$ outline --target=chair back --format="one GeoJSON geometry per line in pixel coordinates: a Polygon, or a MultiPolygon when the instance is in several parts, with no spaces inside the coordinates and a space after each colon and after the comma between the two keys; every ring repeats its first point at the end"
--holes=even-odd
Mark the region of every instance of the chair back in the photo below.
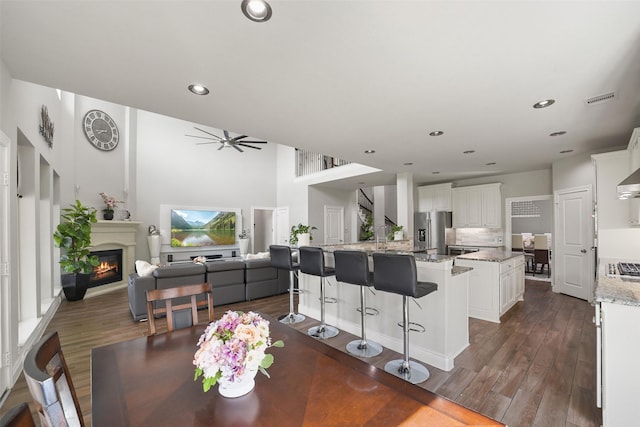
{"type": "Polygon", "coordinates": [[[364,286],[370,286],[372,283],[372,278],[369,269],[368,256],[366,252],[359,251],[337,250],[333,252],[335,263],[335,269],[336,279],[341,282],[346,283],[364,286]]]}
{"type": "Polygon", "coordinates": [[[13,407],[1,417],[0,421],[0,427],[35,427],[35,423],[27,403],[24,402],[13,407]]]}
{"type": "Polygon", "coordinates": [[[534,237],[534,249],[537,250],[548,250],[549,248],[548,236],[544,234],[535,234],[534,237]]]}
{"type": "Polygon", "coordinates": [[[303,273],[323,277],[327,275],[324,260],[324,253],[322,249],[318,247],[304,246],[299,248],[300,266],[300,271],[303,273]]]}
{"type": "Polygon", "coordinates": [[[512,242],[511,244],[512,250],[519,251],[523,251],[523,238],[522,234],[512,234],[512,242]]]}
{"type": "Polygon", "coordinates": [[[374,267],[374,273],[373,277],[375,289],[407,296],[418,297],[417,288],[417,271],[414,257],[410,255],[400,254],[391,254],[373,253],[374,267]]]}
{"type": "Polygon", "coordinates": [[[24,374],[31,395],[36,403],[41,425],[54,427],[79,426],[85,426],[84,422],[76,393],[72,381],[61,347],[58,333],[54,331],[47,334],[27,353],[24,363],[24,374]]]}
{"type": "Polygon", "coordinates": [[[168,331],[192,326],[198,324],[198,308],[207,306],[208,312],[208,322],[213,322],[213,304],[212,283],[203,283],[201,284],[180,286],[171,288],[157,289],[146,291],[147,307],[147,312],[149,324],[149,335],[155,335],[156,331],[156,316],[166,315],[168,331]],[[188,303],[183,303],[173,304],[173,299],[179,298],[190,297],[188,303]],[[164,307],[154,307],[154,301],[165,301],[164,307]],[[196,296],[206,294],[206,300],[198,302],[196,296]]]}
{"type": "Polygon", "coordinates": [[[283,269],[291,271],[299,268],[299,265],[293,263],[292,258],[291,247],[284,245],[270,245],[269,249],[271,266],[278,269],[283,269]]]}

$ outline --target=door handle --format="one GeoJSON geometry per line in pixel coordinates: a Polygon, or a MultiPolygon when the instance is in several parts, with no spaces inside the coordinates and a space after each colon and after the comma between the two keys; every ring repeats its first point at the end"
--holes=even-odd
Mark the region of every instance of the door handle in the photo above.
{"type": "Polygon", "coordinates": [[[588,251],[585,249],[581,249],[581,253],[585,253],[588,251]]]}

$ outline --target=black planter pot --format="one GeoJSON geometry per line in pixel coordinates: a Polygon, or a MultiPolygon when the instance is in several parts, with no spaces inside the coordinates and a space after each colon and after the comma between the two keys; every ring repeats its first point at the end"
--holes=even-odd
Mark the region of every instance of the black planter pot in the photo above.
{"type": "Polygon", "coordinates": [[[104,210],[103,213],[103,218],[106,220],[113,220],[114,216],[114,211],[110,211],[104,210]]]}
{"type": "Polygon", "coordinates": [[[87,291],[90,281],[90,274],[74,273],[76,274],[63,274],[61,277],[62,286],[65,296],[68,301],[77,301],[83,299],[87,291]]]}

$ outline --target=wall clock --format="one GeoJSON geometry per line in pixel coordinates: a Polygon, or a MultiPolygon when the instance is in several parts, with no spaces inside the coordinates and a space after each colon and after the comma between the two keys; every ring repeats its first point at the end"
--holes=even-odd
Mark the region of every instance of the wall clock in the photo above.
{"type": "Polygon", "coordinates": [[[115,149],[119,141],[119,134],[117,126],[111,117],[101,110],[91,110],[86,113],[83,122],[83,129],[86,137],[93,146],[104,151],[109,151],[115,149]]]}

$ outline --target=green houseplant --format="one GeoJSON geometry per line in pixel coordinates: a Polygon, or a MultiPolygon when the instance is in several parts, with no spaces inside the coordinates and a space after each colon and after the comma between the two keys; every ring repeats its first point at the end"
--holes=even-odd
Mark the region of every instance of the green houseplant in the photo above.
{"type": "MultiPolygon", "coordinates": [[[[403,226],[401,225],[393,225],[387,237],[388,240],[401,240],[401,238],[396,238],[396,233],[402,232],[403,230],[403,226]]],[[[400,236],[400,234],[397,235],[400,236]]]]}
{"type": "Polygon", "coordinates": [[[88,287],[90,276],[94,266],[98,266],[98,256],[90,256],[91,236],[91,224],[97,222],[95,209],[85,206],[77,199],[69,208],[63,208],[62,221],[58,226],[53,236],[56,246],[64,250],[60,258],[60,266],[67,274],[62,274],[62,286],[67,300],[72,301],[83,299],[88,287]]]}
{"type": "Polygon", "coordinates": [[[318,229],[314,226],[304,225],[300,223],[296,226],[291,227],[290,237],[289,241],[290,245],[297,245],[299,242],[299,238],[301,234],[309,234],[309,241],[312,241],[312,237],[310,233],[311,230],[315,230],[318,229]]]}

